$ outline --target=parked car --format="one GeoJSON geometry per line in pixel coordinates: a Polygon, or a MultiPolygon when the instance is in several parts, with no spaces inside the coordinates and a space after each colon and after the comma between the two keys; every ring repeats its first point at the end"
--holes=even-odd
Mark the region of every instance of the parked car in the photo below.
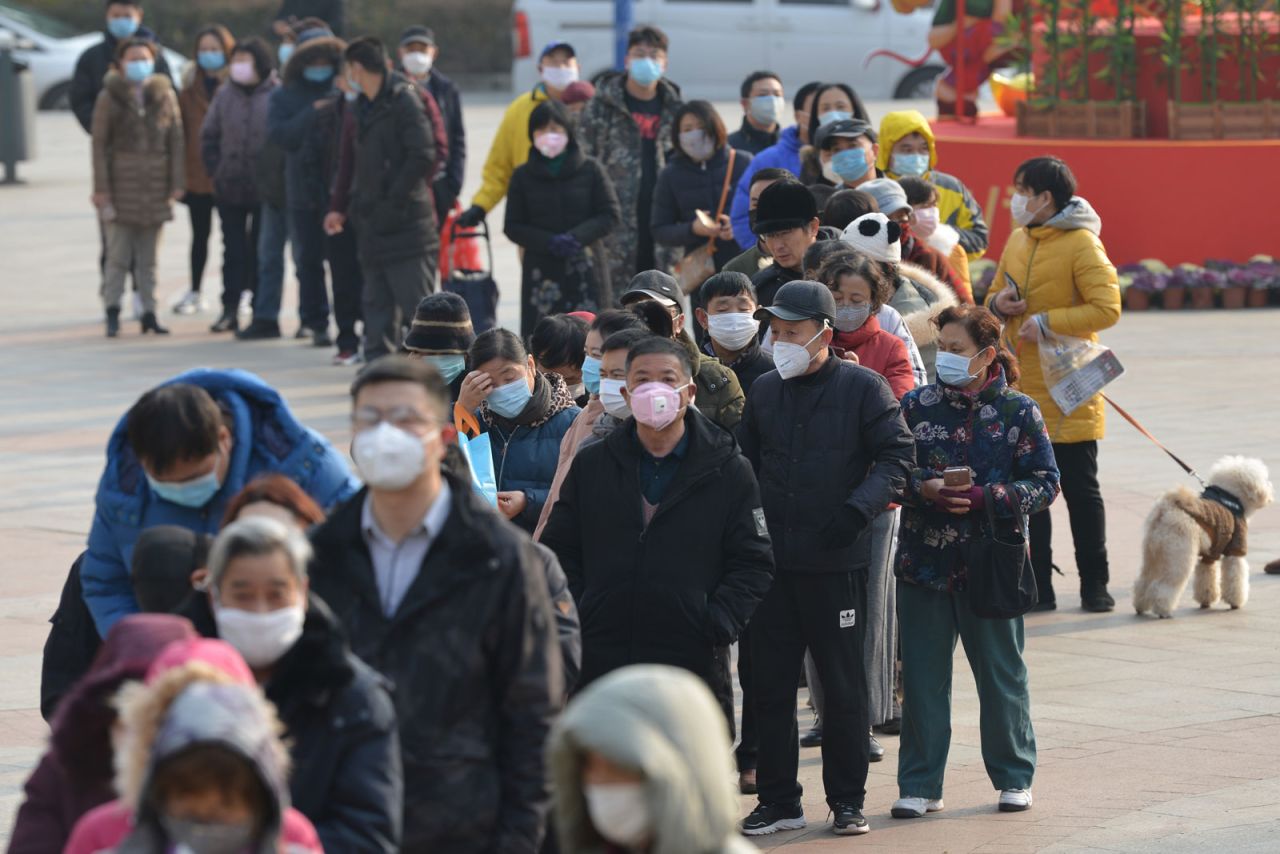
{"type": "MultiPolygon", "coordinates": [[[[944,67],[935,53],[917,68],[906,60],[928,55],[927,37],[934,11],[931,4],[908,15],[898,14],[886,0],[634,0],[634,23],[655,25],[670,37],[669,77],[680,85],[686,97],[737,100],[739,83],[751,70],[768,69],[780,74],[790,91],[812,79],[850,83],[864,99],[932,98],[932,83],[944,67]],[[869,57],[878,50],[894,54],[869,57]]],[[[515,0],[513,81],[517,91],[531,87],[538,79],[536,64],[541,47],[553,41],[568,41],[576,50],[584,78],[613,66],[613,0],[515,0]]]]}
{"type": "MultiPolygon", "coordinates": [[[[85,49],[101,41],[102,33],[77,34],[69,25],[47,15],[7,2],[0,2],[0,31],[11,33],[16,39],[15,57],[31,68],[39,109],[69,109],[68,93],[78,58],[85,49]]],[[[176,83],[180,78],[187,61],[181,54],[163,47],[165,59],[176,83]]]]}

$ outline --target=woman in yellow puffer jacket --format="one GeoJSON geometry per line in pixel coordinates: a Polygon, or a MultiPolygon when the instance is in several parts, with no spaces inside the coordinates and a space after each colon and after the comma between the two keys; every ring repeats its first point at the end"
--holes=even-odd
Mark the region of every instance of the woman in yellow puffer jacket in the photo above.
{"type": "MultiPolygon", "coordinates": [[[[1100,241],[1101,220],[1086,200],[1074,195],[1077,183],[1068,166],[1056,157],[1039,157],[1023,163],[1015,173],[1011,212],[1019,227],[1007,241],[986,303],[1006,322],[1006,339],[1018,354],[1022,377],[1019,389],[1040,405],[1061,473],[1062,494],[1069,510],[1083,608],[1097,612],[1113,610],[1114,601],[1107,591],[1109,571],[1105,540],[1105,511],[1097,477],[1097,443],[1104,435],[1104,401],[1098,395],[1066,416],[1051,398],[1041,368],[1038,344],[1041,327],[1057,334],[1098,341],[1097,332],[1112,326],[1119,320],[1121,303],[1116,270],[1100,241]]],[[[1051,525],[1048,510],[1030,518],[1031,553],[1043,611],[1055,607],[1052,579],[1051,525]]]]}

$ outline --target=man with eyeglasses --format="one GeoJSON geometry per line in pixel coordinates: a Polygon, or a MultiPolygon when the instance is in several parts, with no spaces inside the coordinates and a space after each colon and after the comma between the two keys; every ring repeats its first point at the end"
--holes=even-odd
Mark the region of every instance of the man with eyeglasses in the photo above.
{"type": "Polygon", "coordinates": [[[348,634],[354,653],[394,682],[404,768],[404,851],[499,852],[539,851],[548,801],[542,747],[563,695],[561,658],[544,562],[531,540],[487,505],[469,483],[441,470],[446,448],[455,441],[447,386],[434,365],[397,355],[372,362],[353,383],[352,456],[366,488],[336,509],[312,535],[316,558],[311,570],[311,589],[329,604],[348,634]]]}
{"type": "Polygon", "coordinates": [[[753,276],[752,283],[757,293],[759,306],[764,307],[771,305],[778,290],[787,283],[803,278],[803,259],[806,250],[818,240],[839,238],[840,232],[832,228],[820,226],[817,203],[812,194],[805,185],[794,179],[785,179],[768,186],[759,196],[756,213],[756,229],[773,263],[753,276]]]}
{"type": "Polygon", "coordinates": [[[245,371],[200,369],[187,372],[145,393],[118,423],[107,445],[107,464],[97,487],[95,515],[81,567],[83,598],[102,637],[120,618],[138,611],[129,572],[135,543],[143,530],[161,525],[175,525],[200,533],[216,534],[228,501],[257,476],[281,473],[294,481],[325,509],[350,496],[357,486],[344,459],[325,438],[298,422],[277,391],[245,371]]]}

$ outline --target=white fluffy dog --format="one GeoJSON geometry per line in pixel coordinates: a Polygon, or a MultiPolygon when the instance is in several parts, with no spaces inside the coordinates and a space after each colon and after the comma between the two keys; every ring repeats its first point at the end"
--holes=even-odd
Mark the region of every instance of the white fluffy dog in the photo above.
{"type": "Polygon", "coordinates": [[[1133,604],[1138,614],[1150,612],[1164,619],[1170,617],[1194,571],[1194,599],[1205,609],[1221,599],[1233,609],[1245,606],[1249,595],[1248,565],[1246,561],[1247,519],[1275,499],[1267,468],[1261,460],[1230,455],[1219,460],[1209,472],[1209,487],[1199,496],[1181,486],[1160,497],[1145,521],[1142,568],[1134,588],[1133,604]]]}

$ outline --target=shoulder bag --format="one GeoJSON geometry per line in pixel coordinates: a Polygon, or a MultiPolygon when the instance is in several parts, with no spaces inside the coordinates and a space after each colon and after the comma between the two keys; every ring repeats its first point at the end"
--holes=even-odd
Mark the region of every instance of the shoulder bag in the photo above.
{"type": "Polygon", "coordinates": [[[993,509],[993,495],[989,486],[983,486],[986,530],[979,520],[967,547],[968,591],[970,609],[977,617],[989,619],[1011,619],[1027,613],[1038,603],[1038,592],[1030,559],[1028,544],[1023,534],[1024,518],[1015,498],[1015,529],[1011,532],[1001,531],[993,509]]]}

